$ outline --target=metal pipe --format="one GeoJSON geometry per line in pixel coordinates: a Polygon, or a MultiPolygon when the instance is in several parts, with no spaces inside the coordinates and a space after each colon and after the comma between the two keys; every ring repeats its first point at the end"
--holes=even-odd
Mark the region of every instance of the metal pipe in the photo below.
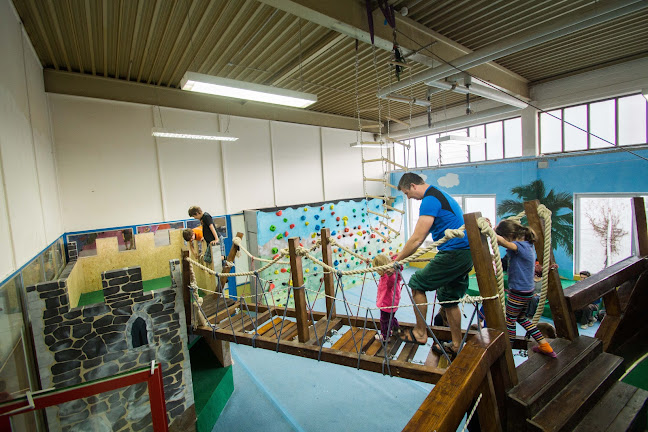
{"type": "Polygon", "coordinates": [[[469,115],[457,117],[450,119],[437,122],[431,127],[428,127],[427,124],[409,129],[410,130],[405,129],[400,131],[391,133],[389,137],[397,139],[406,139],[412,137],[420,136],[426,134],[430,134],[460,126],[467,123],[472,123],[477,120],[483,120],[487,118],[516,112],[519,111],[519,108],[508,105],[489,109],[469,115]]]}
{"type": "Polygon", "coordinates": [[[472,94],[492,100],[514,106],[518,108],[525,108],[529,105],[527,103],[500,91],[488,87],[482,86],[476,83],[471,84],[469,88],[458,84],[452,84],[442,81],[434,81],[426,84],[441,89],[448,90],[463,94],[472,94]]]}
{"type": "Polygon", "coordinates": [[[410,98],[399,94],[392,94],[385,96],[385,99],[409,104],[411,103],[419,106],[428,107],[432,104],[428,101],[414,98],[410,98]]]}
{"type": "Polygon", "coordinates": [[[605,2],[600,1],[591,6],[587,12],[577,11],[564,17],[555,19],[546,25],[530,29],[500,40],[452,61],[452,65],[447,64],[415,74],[408,79],[384,88],[377,93],[377,97],[382,98],[389,94],[403,89],[420,82],[435,81],[444,77],[458,68],[467,69],[540,44],[625,15],[648,7],[648,3],[644,0],[632,0],[618,1],[610,0],[605,2]]]}

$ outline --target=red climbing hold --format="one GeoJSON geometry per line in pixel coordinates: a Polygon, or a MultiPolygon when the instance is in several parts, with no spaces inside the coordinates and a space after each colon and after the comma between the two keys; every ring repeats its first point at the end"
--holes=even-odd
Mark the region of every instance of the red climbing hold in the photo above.
{"type": "Polygon", "coordinates": [[[344,232],[349,232],[350,229],[348,227],[344,229],[344,232]]]}
{"type": "Polygon", "coordinates": [[[282,215],[282,211],[280,210],[276,212],[277,217],[278,216],[281,216],[282,215]]]}
{"type": "Polygon", "coordinates": [[[291,224],[290,227],[290,229],[293,229],[295,226],[295,224],[291,224]]]}
{"type": "Polygon", "coordinates": [[[336,221],[340,221],[340,217],[336,217],[336,221]]]}
{"type": "Polygon", "coordinates": [[[282,268],[281,271],[283,273],[285,273],[287,271],[286,268],[282,268]]]}

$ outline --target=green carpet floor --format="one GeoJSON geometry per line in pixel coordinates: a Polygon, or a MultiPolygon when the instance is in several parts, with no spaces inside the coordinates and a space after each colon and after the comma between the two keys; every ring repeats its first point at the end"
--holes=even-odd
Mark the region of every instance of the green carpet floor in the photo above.
{"type": "Polygon", "coordinates": [[[196,432],[207,432],[212,430],[219,416],[234,390],[232,366],[222,367],[210,348],[203,338],[201,338],[191,346],[190,351],[191,365],[194,399],[197,418],[196,432]]]}
{"type": "Polygon", "coordinates": [[[623,382],[648,391],[648,357],[644,357],[622,380],[623,382]]]}
{"type": "MultiPolygon", "coordinates": [[[[143,292],[150,291],[170,287],[172,283],[170,276],[164,276],[164,277],[143,281],[143,292]]],[[[98,303],[102,303],[105,301],[104,297],[103,290],[98,290],[91,292],[87,293],[83,293],[80,297],[78,305],[79,307],[98,303]]]]}

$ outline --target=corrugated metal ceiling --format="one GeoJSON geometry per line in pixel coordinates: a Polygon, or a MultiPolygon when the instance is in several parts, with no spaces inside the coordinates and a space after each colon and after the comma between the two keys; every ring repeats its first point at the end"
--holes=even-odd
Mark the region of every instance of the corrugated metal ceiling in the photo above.
{"type": "MultiPolygon", "coordinates": [[[[357,54],[358,63],[356,84],[356,40],[253,0],[59,0],[55,1],[13,0],[27,32],[44,67],[166,87],[178,87],[182,76],[188,70],[224,77],[316,93],[320,101],[308,109],[319,112],[355,116],[356,110],[377,107],[376,90],[396,80],[388,65],[392,54],[359,42],[357,54]]],[[[536,1],[444,0],[440,1],[403,0],[391,2],[397,9],[408,6],[410,18],[473,50],[534,25],[574,11],[593,2],[584,0],[536,1]]],[[[503,58],[498,63],[532,81],[540,81],[632,57],[648,55],[648,13],[641,12],[503,58]]],[[[409,104],[382,101],[380,114],[405,120],[410,116],[409,104]]],[[[464,95],[445,92],[432,97],[432,105],[436,109],[463,103],[464,95]]],[[[425,98],[425,87],[421,83],[402,92],[420,99],[425,98]]],[[[414,63],[401,77],[424,70],[424,66],[414,63]]],[[[364,111],[361,117],[377,119],[378,112],[364,111]]],[[[423,113],[426,109],[414,105],[411,115],[423,113]]]]}

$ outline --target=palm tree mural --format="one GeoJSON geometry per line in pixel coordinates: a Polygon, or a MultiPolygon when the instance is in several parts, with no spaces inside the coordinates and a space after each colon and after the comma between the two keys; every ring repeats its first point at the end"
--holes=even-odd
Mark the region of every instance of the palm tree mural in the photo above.
{"type": "Polygon", "coordinates": [[[497,208],[497,213],[499,217],[504,218],[516,215],[524,210],[523,204],[525,201],[538,200],[552,211],[552,241],[555,248],[561,247],[571,257],[573,254],[573,199],[571,194],[566,192],[556,192],[552,189],[546,194],[546,188],[542,180],[536,180],[526,185],[517,186],[511,189],[511,193],[519,198],[519,201],[513,200],[505,200],[500,203],[497,208]]]}

